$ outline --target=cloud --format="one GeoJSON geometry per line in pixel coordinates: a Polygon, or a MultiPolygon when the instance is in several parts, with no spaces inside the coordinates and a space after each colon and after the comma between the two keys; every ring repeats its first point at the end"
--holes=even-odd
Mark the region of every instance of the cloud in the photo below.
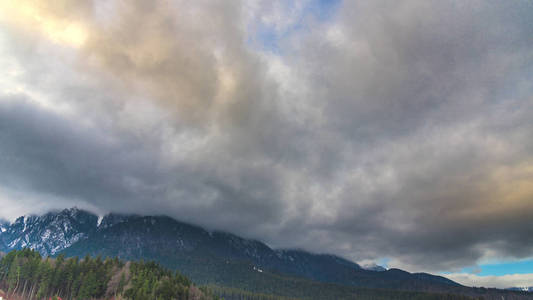
{"type": "Polygon", "coordinates": [[[530,287],[533,280],[533,274],[512,274],[497,276],[481,276],[473,274],[462,273],[446,274],[445,276],[448,278],[462,284],[467,286],[486,287],[502,288],[519,287],[530,287]]]}
{"type": "Polygon", "coordinates": [[[388,265],[415,271],[457,270],[488,259],[529,257],[533,248],[531,212],[533,193],[533,115],[530,65],[533,60],[530,3],[469,2],[442,1],[426,2],[347,1],[338,4],[328,18],[320,18],[306,2],[295,4],[287,14],[283,14],[284,3],[255,2],[223,4],[210,1],[110,1],[106,3],[68,1],[50,2],[24,2],[9,9],[26,18],[3,17],[0,29],[0,65],[8,71],[0,75],[0,184],[0,204],[10,207],[0,217],[13,218],[22,212],[40,212],[53,208],[76,205],[102,213],[109,211],[164,214],[212,228],[228,230],[281,247],[299,247],[318,252],[332,252],[361,262],[388,258],[388,265]],[[275,32],[277,51],[256,45],[267,41],[257,36],[266,31],[275,32]],[[61,25],[70,25],[75,29],[64,32],[61,25]]]}

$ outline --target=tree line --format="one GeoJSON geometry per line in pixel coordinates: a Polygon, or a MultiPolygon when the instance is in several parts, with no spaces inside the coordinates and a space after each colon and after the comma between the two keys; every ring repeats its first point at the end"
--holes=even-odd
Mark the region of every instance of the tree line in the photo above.
{"type": "Polygon", "coordinates": [[[161,300],[193,300],[213,299],[202,294],[200,290],[193,287],[189,279],[178,272],[173,272],[154,262],[124,262],[116,258],[86,257],[82,259],[75,257],[70,258],[60,255],[55,258],[43,257],[36,251],[28,249],[11,251],[0,260],[0,287],[7,292],[8,299],[14,295],[23,299],[35,300],[60,298],[67,300],[104,299],[121,299],[144,300],[148,299],[161,300]]]}
{"type": "Polygon", "coordinates": [[[198,288],[185,276],[176,271],[172,271],[152,261],[125,262],[116,258],[107,258],[86,256],[82,259],[75,257],[67,258],[62,254],[55,258],[43,257],[36,251],[28,249],[11,251],[0,260],[0,289],[7,291],[7,299],[15,297],[20,299],[39,300],[48,299],[79,300],[94,299],[169,300],[283,300],[304,299],[398,299],[442,300],[453,299],[484,299],[481,298],[448,294],[370,289],[312,282],[307,280],[285,280],[286,285],[276,284],[271,286],[272,293],[260,293],[229,287],[210,285],[198,288]]]}

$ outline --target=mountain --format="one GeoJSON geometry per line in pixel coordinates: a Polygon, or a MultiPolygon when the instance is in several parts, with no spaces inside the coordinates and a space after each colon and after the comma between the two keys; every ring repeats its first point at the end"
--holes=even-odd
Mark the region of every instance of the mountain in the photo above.
{"type": "Polygon", "coordinates": [[[23,216],[18,218],[11,224],[3,224],[1,228],[0,239],[0,251],[8,251],[12,249],[21,249],[26,247],[37,250],[43,255],[53,255],[79,241],[85,239],[90,235],[96,231],[98,217],[88,212],[74,208],[72,209],[66,209],[60,212],[50,212],[41,216],[23,216]]]}
{"type": "Polygon", "coordinates": [[[358,264],[333,255],[315,254],[300,250],[273,250],[262,242],[242,238],[229,233],[216,231],[210,232],[200,227],[180,222],[166,216],[144,216],[111,214],[104,216],[98,226],[98,217],[87,212],[77,209],[69,209],[58,212],[48,213],[42,216],[32,216],[20,217],[0,235],[4,247],[0,252],[27,247],[38,251],[45,256],[64,253],[70,256],[83,256],[88,253],[93,255],[116,256],[126,259],[155,259],[172,268],[178,268],[198,282],[227,284],[226,280],[220,281],[215,274],[226,273],[230,262],[237,270],[232,271],[242,274],[244,280],[252,273],[263,273],[258,270],[276,274],[281,274],[312,279],[317,281],[350,285],[354,286],[403,288],[416,282],[423,281],[423,285],[429,284],[440,285],[459,285],[438,275],[422,279],[406,272],[398,276],[389,276],[396,271],[375,272],[363,269],[358,264]],[[198,265],[204,266],[202,270],[198,265]]]}
{"type": "Polygon", "coordinates": [[[382,272],[380,271],[386,271],[387,269],[374,263],[375,264],[370,264],[362,266],[362,268],[366,269],[366,270],[382,272]]]}
{"type": "Polygon", "coordinates": [[[302,280],[362,288],[369,288],[420,291],[445,292],[453,292],[465,294],[479,294],[472,289],[464,287],[444,277],[423,273],[409,273],[398,269],[382,270],[367,270],[355,263],[334,255],[310,253],[302,250],[280,249],[272,249],[260,241],[245,239],[230,233],[217,231],[208,231],[200,227],[184,223],[165,216],[149,216],[108,214],[99,221],[97,216],[88,212],[74,208],[45,214],[41,216],[27,216],[21,217],[11,224],[4,224],[5,230],[0,233],[0,251],[6,252],[16,249],[29,248],[37,250],[42,256],[54,256],[64,253],[67,257],[88,255],[116,257],[127,260],[156,260],[166,267],[178,270],[192,279],[195,283],[230,287],[264,293],[273,292],[274,289],[285,289],[288,285],[298,290],[303,285],[302,280]]]}

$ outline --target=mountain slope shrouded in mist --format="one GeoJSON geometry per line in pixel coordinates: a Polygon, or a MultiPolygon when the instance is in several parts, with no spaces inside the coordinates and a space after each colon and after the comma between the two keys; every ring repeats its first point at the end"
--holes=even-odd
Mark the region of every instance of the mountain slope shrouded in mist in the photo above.
{"type": "MultiPolygon", "coordinates": [[[[97,216],[81,210],[70,209],[55,213],[49,213],[42,216],[19,217],[1,236],[5,251],[27,247],[38,250],[42,255],[52,255],[64,253],[70,256],[82,256],[88,253],[94,255],[116,256],[127,259],[155,259],[170,267],[179,268],[201,282],[208,282],[215,278],[208,278],[199,271],[198,264],[204,265],[206,273],[216,273],[225,269],[228,262],[235,263],[237,267],[251,270],[257,273],[263,270],[303,277],[325,282],[368,286],[376,285],[372,279],[377,276],[390,281],[388,274],[395,271],[377,272],[364,270],[357,264],[333,255],[321,254],[313,254],[300,250],[273,250],[262,242],[245,239],[229,233],[216,231],[210,232],[200,227],[180,222],[166,216],[146,216],[109,214],[104,217],[98,226],[97,216]]],[[[457,285],[453,282],[437,276],[428,278],[428,282],[444,283],[452,285],[457,285]]],[[[401,287],[401,280],[385,283],[393,287],[401,287]]]]}
{"type": "Polygon", "coordinates": [[[365,269],[355,263],[333,255],[323,254],[314,254],[301,250],[275,250],[260,241],[245,239],[229,233],[216,231],[208,231],[200,227],[180,222],[169,217],[108,214],[99,221],[97,216],[85,211],[76,209],[68,209],[58,212],[53,212],[40,216],[31,216],[21,217],[11,224],[5,224],[0,235],[0,251],[7,252],[14,249],[33,248],[45,256],[55,256],[59,254],[82,257],[86,255],[116,257],[127,260],[154,260],[171,269],[176,269],[189,277],[196,283],[230,287],[265,293],[270,293],[292,284],[288,290],[296,290],[301,288],[302,281],[310,280],[327,284],[335,284],[348,287],[440,292],[452,292],[469,295],[478,293],[443,277],[422,273],[410,273],[397,269],[372,271],[365,269]]]}

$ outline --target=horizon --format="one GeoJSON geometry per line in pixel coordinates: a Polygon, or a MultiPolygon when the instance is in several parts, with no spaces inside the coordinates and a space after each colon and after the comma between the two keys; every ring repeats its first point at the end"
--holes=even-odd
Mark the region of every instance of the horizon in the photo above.
{"type": "Polygon", "coordinates": [[[102,217],[106,213],[164,215],[183,222],[256,240],[276,249],[303,249],[312,253],[330,253],[357,263],[442,275],[467,286],[508,287],[533,286],[533,72],[533,1],[345,1],[341,0],[261,1],[131,1],[21,0],[0,2],[0,100],[0,219],[11,220],[20,216],[77,207],[102,217]]]}

